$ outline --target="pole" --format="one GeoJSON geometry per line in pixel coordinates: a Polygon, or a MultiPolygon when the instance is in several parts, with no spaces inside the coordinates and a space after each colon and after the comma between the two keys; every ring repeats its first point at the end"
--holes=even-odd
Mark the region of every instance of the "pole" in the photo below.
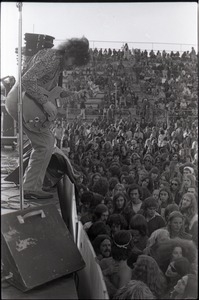
{"type": "Polygon", "coordinates": [[[115,108],[117,108],[117,81],[115,84],[115,108]]]}
{"type": "Polygon", "coordinates": [[[23,192],[23,129],[22,116],[23,118],[22,111],[22,95],[21,76],[22,54],[22,2],[17,2],[16,5],[19,11],[19,15],[18,34],[18,121],[19,141],[19,178],[20,198],[20,208],[22,211],[24,207],[23,192]]]}

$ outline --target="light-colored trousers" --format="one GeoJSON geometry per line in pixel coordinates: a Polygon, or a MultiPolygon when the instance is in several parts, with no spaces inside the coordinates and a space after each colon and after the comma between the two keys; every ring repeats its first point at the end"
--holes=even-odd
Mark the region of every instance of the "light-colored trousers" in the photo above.
{"type": "MultiPolygon", "coordinates": [[[[23,127],[24,131],[30,140],[32,147],[32,151],[30,157],[29,162],[24,175],[24,190],[41,191],[46,171],[52,155],[55,142],[55,138],[51,132],[47,127],[46,131],[42,132],[34,133],[36,132],[31,131],[24,126],[23,127]]],[[[6,108],[9,114],[17,121],[18,119],[18,101],[16,96],[18,92],[17,91],[16,84],[9,93],[6,100],[6,108]]]]}

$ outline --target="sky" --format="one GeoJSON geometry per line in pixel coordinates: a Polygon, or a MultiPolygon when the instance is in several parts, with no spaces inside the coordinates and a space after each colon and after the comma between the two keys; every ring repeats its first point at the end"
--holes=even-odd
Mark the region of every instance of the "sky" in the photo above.
{"type": "Polygon", "coordinates": [[[84,36],[88,38],[91,48],[110,48],[121,49],[125,42],[128,42],[129,48],[133,48],[161,50],[189,51],[193,45],[197,51],[198,42],[197,37],[198,33],[197,28],[197,2],[147,2],[143,3],[139,2],[134,3],[121,2],[85,3],[31,2],[22,2],[22,13],[20,14],[15,2],[7,2],[1,1],[1,78],[5,76],[18,76],[17,57],[15,53],[15,48],[18,47],[20,34],[19,25],[20,20],[22,20],[22,46],[25,46],[24,33],[33,33],[49,35],[55,37],[54,44],[56,46],[61,41],[67,38],[84,36]],[[175,43],[180,45],[169,44],[157,44],[160,43],[175,43]]]}

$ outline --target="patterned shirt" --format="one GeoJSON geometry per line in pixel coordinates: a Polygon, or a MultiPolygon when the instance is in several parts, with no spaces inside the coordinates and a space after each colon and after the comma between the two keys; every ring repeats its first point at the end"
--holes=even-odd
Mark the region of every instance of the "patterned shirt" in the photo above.
{"type": "Polygon", "coordinates": [[[60,73],[62,70],[61,66],[62,66],[63,55],[58,54],[57,50],[47,48],[49,49],[42,49],[31,58],[23,68],[22,77],[22,86],[23,90],[30,96],[36,100],[40,104],[44,104],[47,100],[43,94],[41,87],[49,91],[55,87],[58,83],[60,73]]]}

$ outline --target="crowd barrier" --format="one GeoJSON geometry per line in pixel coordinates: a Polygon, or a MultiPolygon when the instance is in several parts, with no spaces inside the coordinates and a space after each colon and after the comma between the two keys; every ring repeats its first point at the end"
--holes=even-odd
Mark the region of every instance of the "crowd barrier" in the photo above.
{"type": "Polygon", "coordinates": [[[77,245],[80,252],[86,264],[86,267],[81,270],[77,272],[79,280],[77,290],[78,288],[78,294],[81,295],[80,299],[109,299],[108,293],[106,287],[101,269],[99,265],[96,261],[96,256],[92,246],[88,237],[80,221],[78,224],[78,236],[77,245]]]}
{"type": "Polygon", "coordinates": [[[70,231],[79,250],[86,264],[85,268],[77,272],[77,287],[78,295],[80,299],[109,299],[108,293],[106,287],[101,269],[99,265],[96,261],[96,255],[88,237],[87,234],[83,228],[82,223],[78,219],[77,211],[76,207],[75,190],[74,184],[72,184],[67,175],[63,175],[65,176],[59,181],[58,186],[58,195],[61,200],[59,205],[62,205],[62,213],[63,218],[68,226],[69,231],[70,231]],[[63,213],[64,209],[64,215],[63,213]]]}

